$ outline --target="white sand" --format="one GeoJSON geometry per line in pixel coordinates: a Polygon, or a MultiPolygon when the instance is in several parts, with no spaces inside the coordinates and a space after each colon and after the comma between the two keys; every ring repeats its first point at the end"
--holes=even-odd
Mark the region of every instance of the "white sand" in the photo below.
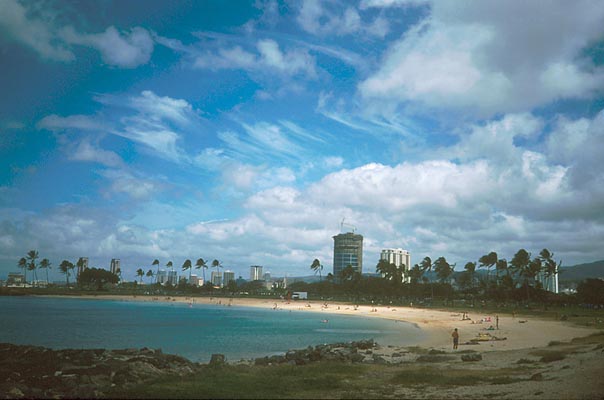
{"type": "MultiPolygon", "coordinates": [[[[415,324],[425,333],[425,337],[416,345],[440,349],[450,349],[452,345],[451,332],[457,327],[460,335],[460,349],[464,348],[464,344],[479,335],[487,333],[498,338],[507,338],[503,340],[481,342],[480,350],[512,350],[545,346],[552,341],[567,341],[573,338],[586,336],[594,332],[592,329],[573,326],[569,323],[535,318],[515,317],[508,315],[499,315],[499,330],[486,330],[491,326],[496,327],[496,315],[482,313],[478,310],[469,310],[469,320],[462,320],[462,314],[414,307],[360,306],[356,307],[350,304],[336,303],[323,303],[314,301],[298,300],[287,301],[271,299],[208,297],[180,297],[126,296],[105,295],[101,296],[73,296],[81,298],[108,299],[128,301],[161,302],[165,301],[201,304],[214,304],[218,306],[236,305],[263,308],[274,308],[304,312],[318,312],[327,314],[354,315],[367,318],[380,318],[403,321],[415,324]],[[480,322],[489,318],[492,322],[480,322]]],[[[385,346],[389,343],[379,343],[385,346]]]]}

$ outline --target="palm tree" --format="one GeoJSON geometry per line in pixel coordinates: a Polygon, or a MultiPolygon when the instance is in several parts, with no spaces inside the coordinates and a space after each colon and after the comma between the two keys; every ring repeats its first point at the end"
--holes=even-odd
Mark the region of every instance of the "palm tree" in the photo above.
{"type": "Polygon", "coordinates": [[[412,285],[418,283],[421,279],[423,273],[421,268],[420,265],[416,264],[410,269],[409,274],[412,285]]]}
{"type": "Polygon", "coordinates": [[[152,279],[155,274],[152,269],[149,269],[146,274],[146,277],[150,277],[151,279],[151,283],[152,281],[152,279]]]}
{"type": "Polygon", "coordinates": [[[202,269],[203,278],[204,286],[206,282],[205,277],[205,271],[208,267],[206,262],[203,258],[199,258],[196,262],[196,269],[202,269]]]}
{"type": "MultiPolygon", "coordinates": [[[[553,258],[554,254],[555,253],[551,253],[548,249],[543,249],[540,253],[539,257],[543,264],[543,271],[548,282],[549,287],[549,278],[552,276],[560,273],[560,268],[562,263],[560,260],[557,264],[553,258]]],[[[550,290],[552,288],[546,288],[550,290]]]]}
{"type": "Polygon", "coordinates": [[[48,275],[48,269],[52,268],[51,267],[51,264],[49,260],[47,258],[43,258],[40,263],[39,268],[47,270],[46,271],[46,278],[47,285],[49,280],[48,275]]]}
{"type": "Polygon", "coordinates": [[[158,259],[154,259],[154,262],[153,260],[152,265],[156,265],[157,267],[157,271],[155,275],[156,277],[156,284],[159,277],[159,264],[160,264],[158,259]]]}
{"type": "Polygon", "coordinates": [[[26,258],[28,262],[28,270],[34,271],[33,272],[33,277],[32,279],[34,282],[37,281],[36,267],[37,269],[36,261],[39,257],[38,252],[35,250],[31,250],[27,253],[26,258]]]}
{"type": "Polygon", "coordinates": [[[453,267],[447,261],[445,257],[439,257],[434,263],[434,268],[436,273],[438,277],[443,283],[450,278],[453,273],[453,267]]]}
{"type": "Polygon", "coordinates": [[[508,276],[509,274],[508,267],[508,263],[506,259],[499,259],[496,264],[496,271],[497,283],[499,286],[500,272],[507,274],[508,276]]]}
{"type": "Polygon", "coordinates": [[[355,273],[355,271],[352,265],[350,264],[349,264],[344,268],[342,269],[341,274],[341,280],[344,281],[352,279],[355,273]]]}
{"type": "Polygon", "coordinates": [[[529,287],[529,279],[532,275],[532,271],[534,267],[531,267],[531,263],[530,254],[524,249],[520,249],[513,257],[510,263],[514,272],[524,279],[524,283],[526,286],[527,297],[527,301],[531,300],[530,299],[529,287]]]}
{"type": "Polygon", "coordinates": [[[310,269],[314,271],[315,275],[318,272],[320,276],[320,281],[322,281],[322,277],[321,272],[323,268],[323,265],[320,263],[319,259],[314,259],[310,267],[310,269]]]}
{"type": "Polygon", "coordinates": [[[191,278],[192,264],[190,260],[188,259],[187,258],[183,264],[182,269],[184,271],[189,270],[189,278],[188,283],[191,284],[191,278]]]}
{"type": "Polygon", "coordinates": [[[59,269],[61,273],[65,274],[66,278],[66,284],[68,288],[69,286],[69,280],[70,270],[74,269],[74,264],[70,262],[67,260],[63,260],[59,266],[59,269]]]}
{"type": "Polygon", "coordinates": [[[218,269],[221,268],[222,268],[221,262],[219,260],[215,259],[212,262],[212,267],[216,268],[216,272],[218,276],[218,269]]]}
{"type": "Polygon", "coordinates": [[[464,267],[465,271],[466,270],[470,277],[470,280],[471,288],[475,287],[474,286],[474,278],[475,274],[476,264],[475,262],[468,262],[464,267]]]}
{"type": "Polygon", "coordinates": [[[18,262],[18,267],[23,269],[24,275],[24,286],[26,282],[27,261],[26,258],[22,257],[18,262]]]}
{"type": "MultiPolygon", "coordinates": [[[[424,275],[426,271],[431,272],[432,270],[432,262],[430,257],[426,256],[420,263],[420,267],[422,271],[422,275],[424,275]]],[[[431,288],[431,299],[433,299],[434,295],[433,285],[432,283],[432,279],[430,278],[429,280],[431,288]]]]}
{"type": "Polygon", "coordinates": [[[490,268],[496,265],[498,258],[497,253],[492,251],[492,252],[479,258],[480,267],[486,267],[487,269],[487,287],[490,280],[490,268]]]}
{"type": "Polygon", "coordinates": [[[136,271],[136,275],[140,277],[140,284],[142,284],[142,278],[144,277],[145,273],[142,268],[140,268],[136,271]]]}

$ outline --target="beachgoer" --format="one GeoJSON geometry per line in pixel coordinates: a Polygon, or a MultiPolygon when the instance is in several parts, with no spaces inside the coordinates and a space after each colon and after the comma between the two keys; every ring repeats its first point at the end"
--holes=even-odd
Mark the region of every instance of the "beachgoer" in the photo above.
{"type": "Polygon", "coordinates": [[[458,347],[459,339],[459,335],[458,330],[459,329],[455,328],[452,334],[453,342],[453,349],[457,349],[458,347]]]}
{"type": "Polygon", "coordinates": [[[499,318],[497,314],[496,316],[496,328],[498,331],[499,327],[499,318]]]}

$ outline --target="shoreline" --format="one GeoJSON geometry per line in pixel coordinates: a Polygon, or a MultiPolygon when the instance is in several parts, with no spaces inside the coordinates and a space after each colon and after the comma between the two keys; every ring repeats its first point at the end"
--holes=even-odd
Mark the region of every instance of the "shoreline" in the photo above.
{"type": "MultiPolygon", "coordinates": [[[[320,313],[327,315],[350,315],[365,318],[378,318],[409,323],[421,329],[426,336],[414,345],[453,352],[451,334],[454,328],[458,328],[460,336],[458,351],[466,348],[483,351],[517,350],[547,346],[551,341],[568,341],[574,338],[587,336],[597,330],[575,326],[563,321],[544,320],[534,317],[528,318],[524,317],[520,318],[505,314],[498,315],[500,329],[496,329],[497,314],[483,314],[478,310],[470,310],[463,321],[463,313],[410,307],[370,306],[335,302],[327,303],[318,301],[269,299],[208,297],[170,296],[104,295],[35,295],[41,297],[60,297],[86,299],[168,303],[172,302],[224,306],[236,306],[320,313]],[[469,345],[473,342],[480,345],[469,345]]],[[[395,343],[379,343],[385,347],[395,343]]]]}

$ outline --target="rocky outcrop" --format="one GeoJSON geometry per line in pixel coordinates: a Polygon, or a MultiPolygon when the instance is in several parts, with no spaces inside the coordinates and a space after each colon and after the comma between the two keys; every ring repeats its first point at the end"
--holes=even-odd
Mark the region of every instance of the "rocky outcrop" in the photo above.
{"type": "Polygon", "coordinates": [[[195,371],[200,365],[179,356],[165,354],[161,351],[147,348],[139,349],[107,350],[102,349],[62,350],[52,350],[47,348],[34,346],[21,346],[9,344],[0,344],[0,398],[93,398],[106,396],[106,392],[114,388],[127,387],[168,375],[184,376],[195,371]]]}
{"type": "Polygon", "coordinates": [[[325,361],[334,361],[352,363],[387,363],[382,357],[373,353],[373,350],[379,347],[372,339],[368,340],[344,343],[324,344],[313,346],[300,350],[290,350],[283,355],[277,355],[266,357],[257,358],[253,361],[255,365],[271,365],[278,364],[303,365],[314,362],[325,361]]]}

